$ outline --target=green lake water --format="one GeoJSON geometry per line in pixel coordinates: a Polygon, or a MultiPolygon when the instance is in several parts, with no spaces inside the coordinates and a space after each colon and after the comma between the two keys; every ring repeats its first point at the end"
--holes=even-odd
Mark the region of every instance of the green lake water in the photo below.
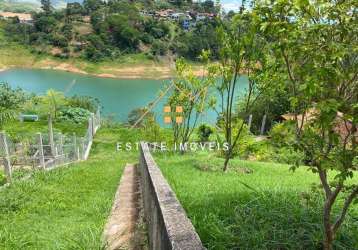
{"type": "MultiPolygon", "coordinates": [[[[0,82],[7,82],[13,87],[19,87],[29,92],[40,94],[44,94],[50,89],[65,92],[65,96],[80,95],[92,96],[98,98],[101,104],[104,115],[113,115],[117,121],[126,121],[129,112],[136,108],[145,106],[152,102],[158,97],[159,91],[165,89],[166,84],[169,84],[169,80],[128,79],[117,79],[103,78],[54,70],[24,69],[13,69],[0,72],[0,82]]],[[[163,125],[163,117],[162,110],[167,98],[163,98],[154,109],[157,121],[163,125]]],[[[208,111],[203,115],[202,120],[206,122],[213,123],[216,119],[216,114],[212,111],[208,111]]],[[[247,85],[247,79],[241,77],[237,93],[242,93],[247,85]]]]}

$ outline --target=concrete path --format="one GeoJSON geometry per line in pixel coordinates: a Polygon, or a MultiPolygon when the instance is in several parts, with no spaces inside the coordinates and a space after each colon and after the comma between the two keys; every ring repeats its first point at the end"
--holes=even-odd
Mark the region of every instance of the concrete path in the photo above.
{"type": "Polygon", "coordinates": [[[105,228],[103,236],[106,249],[114,250],[115,249],[146,249],[141,230],[141,215],[140,217],[141,206],[139,184],[139,180],[137,174],[137,168],[132,164],[127,164],[122,175],[119,187],[116,193],[114,202],[111,213],[105,228]]]}

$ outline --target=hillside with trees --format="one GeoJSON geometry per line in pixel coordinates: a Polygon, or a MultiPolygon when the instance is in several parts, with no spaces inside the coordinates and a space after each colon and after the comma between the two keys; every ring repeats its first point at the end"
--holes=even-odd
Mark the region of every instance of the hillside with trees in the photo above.
{"type": "Polygon", "coordinates": [[[114,59],[127,54],[135,54],[142,53],[149,59],[164,57],[184,57],[191,60],[197,60],[202,50],[212,50],[212,56],[216,57],[217,45],[217,39],[213,35],[219,23],[217,16],[219,8],[210,0],[200,3],[191,3],[182,1],[168,2],[152,2],[142,1],[134,2],[113,0],[106,2],[98,0],[85,0],[82,4],[78,2],[70,3],[64,9],[55,9],[49,0],[41,0],[41,11],[31,12],[32,20],[24,22],[19,17],[3,18],[5,34],[12,40],[29,47],[36,54],[47,54],[62,58],[80,58],[95,62],[114,59]]]}

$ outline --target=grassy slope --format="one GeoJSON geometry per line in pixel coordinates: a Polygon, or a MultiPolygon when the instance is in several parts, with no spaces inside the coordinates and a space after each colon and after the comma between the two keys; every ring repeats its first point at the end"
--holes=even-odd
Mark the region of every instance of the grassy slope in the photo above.
{"type": "MultiPolygon", "coordinates": [[[[28,137],[35,136],[37,132],[40,132],[47,135],[48,127],[48,123],[45,119],[40,120],[36,122],[21,122],[16,120],[12,121],[7,124],[5,124],[2,130],[6,131],[10,136],[13,139],[21,141],[24,137],[28,137]]],[[[87,128],[87,123],[79,124],[68,122],[54,122],[53,125],[54,132],[60,132],[67,135],[71,135],[75,132],[77,136],[84,136],[86,132],[87,128]]]]}
{"type": "MultiPolygon", "coordinates": [[[[253,162],[242,162],[238,160],[233,160],[233,165],[247,167],[253,170],[253,174],[241,174],[234,171],[224,174],[219,171],[210,172],[203,171],[198,168],[208,165],[222,166],[223,160],[202,153],[194,155],[189,154],[181,156],[157,154],[155,158],[158,164],[176,193],[192,221],[206,247],[210,249],[318,249],[322,235],[321,224],[321,210],[322,204],[319,196],[310,194],[310,201],[304,199],[310,191],[311,183],[318,183],[318,177],[303,167],[299,169],[294,173],[290,172],[287,165],[283,165],[253,162]]],[[[344,225],[344,233],[338,237],[336,249],[358,249],[358,204],[351,211],[349,222],[344,225]]]]}
{"type": "Polygon", "coordinates": [[[78,164],[44,173],[40,172],[28,181],[17,182],[9,188],[0,191],[0,249],[99,249],[103,226],[109,213],[115,191],[119,182],[122,170],[126,162],[137,162],[137,153],[124,154],[115,152],[115,142],[121,138],[117,130],[101,129],[96,136],[89,160],[78,164]]]}

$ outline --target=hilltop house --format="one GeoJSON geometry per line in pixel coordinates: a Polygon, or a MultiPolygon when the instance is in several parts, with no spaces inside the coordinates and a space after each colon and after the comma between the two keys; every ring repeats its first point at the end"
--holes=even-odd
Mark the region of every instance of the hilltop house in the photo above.
{"type": "Polygon", "coordinates": [[[33,19],[31,15],[31,14],[22,13],[6,12],[0,12],[0,17],[4,19],[9,19],[18,17],[17,18],[19,19],[20,23],[29,24],[33,24],[33,19]]]}

